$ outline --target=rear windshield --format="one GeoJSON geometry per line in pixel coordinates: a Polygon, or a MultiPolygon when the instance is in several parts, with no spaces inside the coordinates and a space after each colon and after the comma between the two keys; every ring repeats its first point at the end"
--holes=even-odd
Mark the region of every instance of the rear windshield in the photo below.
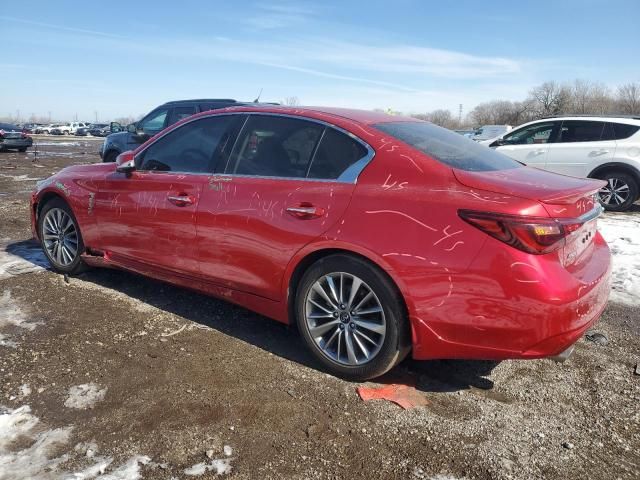
{"type": "Polygon", "coordinates": [[[456,169],[471,171],[489,171],[509,169],[521,167],[520,163],[483,145],[477,143],[451,131],[427,122],[392,122],[372,125],[377,129],[404,142],[437,160],[456,169]]]}

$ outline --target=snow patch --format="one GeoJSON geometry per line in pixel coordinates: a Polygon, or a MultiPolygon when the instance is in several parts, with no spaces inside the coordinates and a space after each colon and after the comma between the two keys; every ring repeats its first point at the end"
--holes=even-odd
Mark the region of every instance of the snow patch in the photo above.
{"type": "Polygon", "coordinates": [[[64,405],[69,408],[82,409],[92,408],[98,402],[103,400],[107,392],[107,388],[100,389],[100,386],[94,383],[87,384],[84,384],[73,386],[69,389],[69,393],[64,405]]]}
{"type": "Polygon", "coordinates": [[[10,243],[0,242],[0,280],[11,277],[28,273],[38,272],[48,268],[50,265],[42,249],[37,243],[33,242],[10,243]]]}
{"type": "Polygon", "coordinates": [[[60,451],[68,442],[73,427],[68,427],[45,430],[39,424],[39,419],[31,413],[30,407],[26,405],[12,410],[0,406],[0,480],[30,479],[31,480],[138,480],[142,478],[140,467],[149,463],[151,459],[147,456],[135,455],[120,466],[107,471],[114,461],[111,457],[97,457],[93,460],[93,455],[97,449],[95,443],[81,444],[76,445],[75,451],[80,454],[84,449],[85,455],[94,463],[77,472],[62,471],[58,468],[72,457],[69,452],[55,457],[56,451],[60,451]],[[30,445],[22,448],[15,449],[17,440],[22,445],[30,445]]]}
{"type": "Polygon", "coordinates": [[[203,462],[196,464],[191,467],[184,470],[184,473],[189,476],[200,476],[204,474],[209,471],[212,471],[219,475],[227,474],[231,472],[231,458],[226,458],[224,459],[215,459],[208,463],[203,462]]]}
{"type": "Polygon", "coordinates": [[[0,177],[6,178],[10,178],[14,181],[38,181],[42,180],[42,178],[38,178],[30,177],[26,174],[20,175],[16,175],[0,174],[0,177]]]}
{"type": "Polygon", "coordinates": [[[609,213],[598,219],[598,228],[611,249],[613,266],[612,277],[612,289],[610,297],[610,301],[633,305],[639,305],[640,299],[640,216],[628,213],[620,214],[609,213]]]}
{"type": "Polygon", "coordinates": [[[0,346],[16,347],[15,341],[11,340],[10,335],[2,332],[9,327],[16,327],[31,331],[40,323],[36,322],[30,322],[28,317],[11,297],[11,292],[7,289],[0,297],[0,346]]]}

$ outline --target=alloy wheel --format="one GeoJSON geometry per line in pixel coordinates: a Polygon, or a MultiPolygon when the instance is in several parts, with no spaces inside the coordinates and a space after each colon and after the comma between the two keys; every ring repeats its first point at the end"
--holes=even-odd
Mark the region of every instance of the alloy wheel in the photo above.
{"type": "Polygon", "coordinates": [[[385,315],[380,301],[373,290],[360,277],[344,272],[335,272],[323,276],[314,283],[307,293],[305,301],[305,318],[306,326],[315,343],[322,353],[331,360],[345,366],[356,366],[365,364],[375,358],[383,345],[387,329],[385,315]]]}
{"type": "Polygon", "coordinates": [[[602,203],[608,205],[622,205],[628,200],[630,193],[630,186],[623,180],[619,178],[614,177],[607,179],[608,183],[599,190],[599,196],[602,203]]]}
{"type": "Polygon", "coordinates": [[[43,220],[42,227],[43,243],[50,259],[62,267],[66,267],[72,264],[78,255],[78,232],[75,223],[69,214],[60,208],[51,208],[46,214],[43,220]]]}

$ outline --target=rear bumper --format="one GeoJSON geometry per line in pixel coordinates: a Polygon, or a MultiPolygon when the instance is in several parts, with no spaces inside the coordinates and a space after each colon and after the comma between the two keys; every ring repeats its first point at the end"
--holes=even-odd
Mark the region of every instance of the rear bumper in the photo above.
{"type": "Polygon", "coordinates": [[[33,142],[31,136],[26,138],[20,138],[14,139],[10,138],[6,138],[0,141],[0,148],[9,149],[26,148],[32,146],[33,142]]]}
{"type": "Polygon", "coordinates": [[[568,272],[557,259],[527,256],[512,252],[505,256],[505,248],[492,252],[483,252],[468,272],[451,276],[452,286],[450,295],[438,309],[417,304],[414,312],[410,312],[413,330],[413,357],[417,359],[463,358],[472,359],[527,359],[551,357],[560,354],[576,342],[600,317],[608,301],[611,283],[611,265],[609,248],[598,233],[590,259],[579,272],[568,272]],[[517,270],[518,264],[531,263],[535,268],[517,270]]]}

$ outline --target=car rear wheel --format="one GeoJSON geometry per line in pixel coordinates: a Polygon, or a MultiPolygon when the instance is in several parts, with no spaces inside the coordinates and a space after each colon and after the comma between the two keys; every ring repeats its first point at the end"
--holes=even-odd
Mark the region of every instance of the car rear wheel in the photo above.
{"type": "Polygon", "coordinates": [[[26,152],[27,148],[28,147],[21,147],[17,149],[19,150],[17,151],[22,152],[26,152]]]}
{"type": "Polygon", "coordinates": [[[63,131],[63,135],[69,135],[70,132],[68,130],[64,130],[66,131],[63,131]]]}
{"type": "Polygon", "coordinates": [[[599,198],[601,203],[606,210],[613,211],[625,211],[629,209],[634,202],[638,199],[639,191],[638,183],[632,176],[625,173],[612,171],[605,174],[600,177],[602,180],[606,180],[607,184],[599,192],[599,198]]]}
{"type": "Polygon", "coordinates": [[[389,278],[376,267],[358,258],[341,254],[325,257],[314,264],[304,273],[296,297],[296,318],[298,328],[308,348],[329,372],[341,377],[353,380],[364,380],[380,376],[392,368],[407,355],[410,346],[408,324],[403,303],[397,290],[389,278]]]}
{"type": "Polygon", "coordinates": [[[81,272],[86,267],[81,257],[84,247],[77,221],[70,208],[62,199],[57,198],[48,202],[43,206],[38,221],[39,234],[42,247],[50,263],[56,271],[69,274],[81,272]]]}

